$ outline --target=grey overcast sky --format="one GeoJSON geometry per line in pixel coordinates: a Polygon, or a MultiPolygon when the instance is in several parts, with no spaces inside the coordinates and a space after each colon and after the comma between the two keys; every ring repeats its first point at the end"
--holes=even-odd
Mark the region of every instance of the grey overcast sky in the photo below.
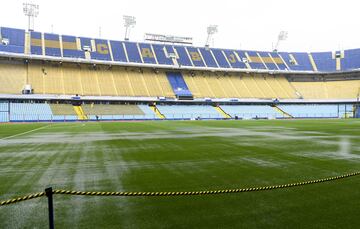
{"type": "Polygon", "coordinates": [[[0,9],[0,26],[27,28],[27,19],[23,16],[22,7],[22,2],[33,2],[40,5],[40,13],[35,23],[35,30],[43,32],[51,32],[51,25],[53,25],[54,33],[80,36],[99,37],[99,27],[102,27],[102,38],[124,40],[124,32],[122,15],[131,15],[137,17],[137,26],[131,31],[130,39],[136,41],[143,41],[144,32],[193,37],[195,46],[203,46],[206,39],[206,27],[211,24],[219,25],[219,32],[214,37],[212,46],[222,48],[261,50],[271,50],[279,32],[283,29],[289,33],[288,39],[281,44],[279,50],[284,51],[329,51],[353,48],[360,48],[360,21],[359,14],[360,4],[359,0],[254,0],[183,0],[177,1],[163,0],[43,0],[2,0],[2,5],[0,9]]]}

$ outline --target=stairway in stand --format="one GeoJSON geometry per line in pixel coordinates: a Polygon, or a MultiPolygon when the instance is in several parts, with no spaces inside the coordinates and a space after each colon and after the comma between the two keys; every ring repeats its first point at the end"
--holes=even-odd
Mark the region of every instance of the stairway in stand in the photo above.
{"type": "Polygon", "coordinates": [[[74,110],[75,111],[77,115],[79,120],[87,120],[88,118],[85,114],[81,106],[73,106],[74,110]]]}
{"type": "Polygon", "coordinates": [[[166,118],[159,110],[156,106],[157,105],[151,105],[149,106],[152,111],[156,114],[158,118],[162,119],[166,119],[166,118]]]}
{"type": "Polygon", "coordinates": [[[215,110],[219,113],[226,119],[231,119],[232,117],[227,113],[219,106],[214,106],[215,110]]]}
{"type": "Polygon", "coordinates": [[[284,118],[293,118],[293,116],[283,110],[277,106],[275,105],[271,106],[278,112],[283,115],[284,118]]]}

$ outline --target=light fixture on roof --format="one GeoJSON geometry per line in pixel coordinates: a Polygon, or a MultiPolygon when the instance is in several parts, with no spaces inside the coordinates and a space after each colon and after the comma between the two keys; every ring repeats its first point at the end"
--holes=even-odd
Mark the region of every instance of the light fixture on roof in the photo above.
{"type": "Polygon", "coordinates": [[[136,25],[136,18],[133,16],[124,15],[123,17],[124,21],[124,26],[126,30],[125,31],[125,40],[127,41],[129,40],[130,30],[132,28],[136,25]]]}
{"type": "Polygon", "coordinates": [[[218,25],[211,25],[207,27],[207,38],[205,46],[207,48],[209,48],[210,40],[213,35],[218,32],[218,25]]]}
{"type": "Polygon", "coordinates": [[[286,40],[288,37],[288,32],[286,31],[280,31],[280,33],[279,33],[277,41],[275,46],[273,50],[275,52],[279,51],[278,50],[278,48],[280,44],[280,42],[286,40]]]}
{"type": "Polygon", "coordinates": [[[23,11],[24,15],[28,17],[28,31],[34,31],[34,22],[35,18],[39,15],[39,5],[31,3],[23,3],[23,11]]]}

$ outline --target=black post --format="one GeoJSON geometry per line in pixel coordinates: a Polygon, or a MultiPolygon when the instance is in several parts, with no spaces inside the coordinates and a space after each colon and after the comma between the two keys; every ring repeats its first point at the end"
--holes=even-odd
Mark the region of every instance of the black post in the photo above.
{"type": "Polygon", "coordinates": [[[54,219],[53,202],[53,192],[52,187],[48,187],[50,188],[46,188],[45,191],[46,195],[48,199],[48,204],[49,220],[49,227],[50,229],[54,229],[54,219]]]}

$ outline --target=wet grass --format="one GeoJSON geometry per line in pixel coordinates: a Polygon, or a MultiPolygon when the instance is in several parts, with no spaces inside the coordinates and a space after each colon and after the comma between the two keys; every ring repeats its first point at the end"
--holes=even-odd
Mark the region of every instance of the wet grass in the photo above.
{"type": "MultiPolygon", "coordinates": [[[[59,189],[90,191],[193,191],[226,189],[283,184],[328,177],[358,171],[360,167],[360,120],[256,120],[251,121],[175,121],[101,123],[37,124],[0,124],[0,200],[40,191],[49,186],[59,189]]],[[[342,180],[293,188],[262,192],[186,197],[108,197],[69,196],[55,196],[55,220],[57,228],[357,228],[360,208],[360,177],[354,177],[342,180]]],[[[46,199],[41,198],[0,208],[0,228],[47,228],[46,199]]]]}

